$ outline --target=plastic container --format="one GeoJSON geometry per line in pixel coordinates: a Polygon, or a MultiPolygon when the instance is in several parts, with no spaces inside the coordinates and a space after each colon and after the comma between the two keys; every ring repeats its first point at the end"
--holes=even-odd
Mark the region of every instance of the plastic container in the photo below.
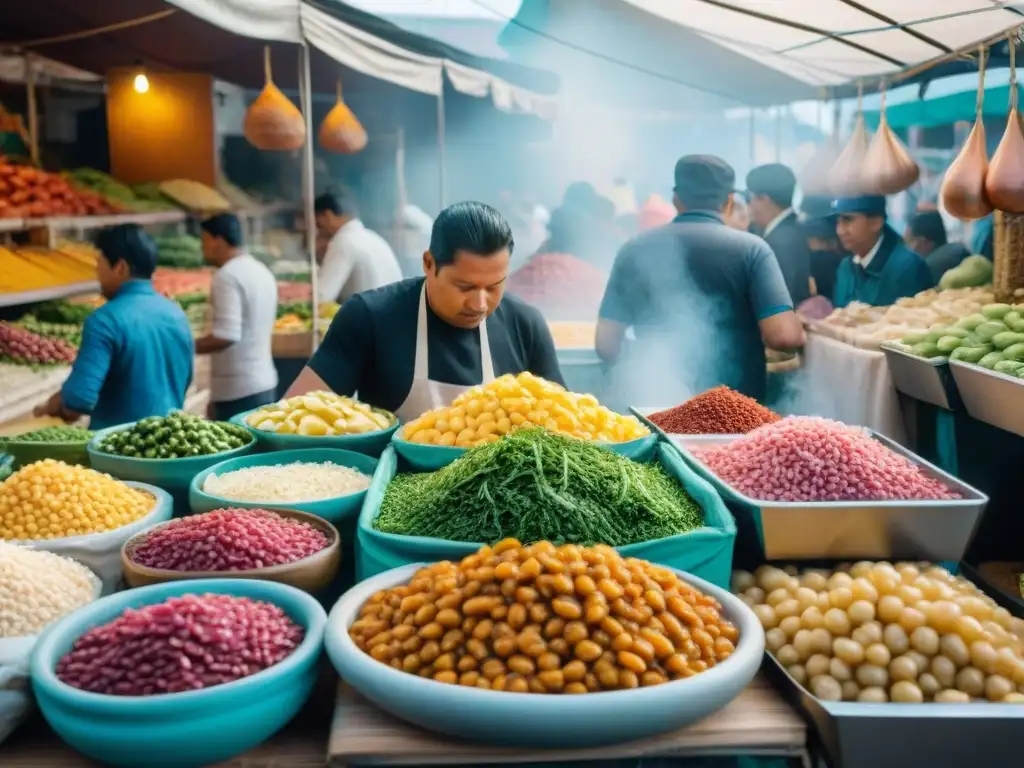
{"type": "Polygon", "coordinates": [[[241,571],[188,571],[154,568],[142,565],[132,559],[135,548],[155,531],[169,524],[165,522],[150,527],[125,542],[120,553],[124,579],[128,586],[133,588],[175,581],[226,578],[259,579],[288,585],[310,593],[317,593],[329,586],[337,574],[341,558],[340,535],[332,524],[318,516],[291,509],[277,509],[268,508],[281,516],[307,523],[323,532],[329,541],[327,547],[307,557],[289,563],[241,571]]]}
{"type": "MultiPolygon", "coordinates": [[[[414,471],[432,471],[442,468],[464,454],[471,449],[448,446],[427,445],[403,440],[396,434],[391,443],[400,457],[405,460],[414,471]]],[[[617,454],[636,460],[642,460],[649,455],[658,440],[658,434],[652,434],[630,441],[611,443],[597,443],[617,454]]]]}
{"type": "Polygon", "coordinates": [[[377,591],[406,583],[422,564],[413,564],[378,575],[347,592],[332,608],[324,641],[329,657],[342,678],[362,695],[387,712],[429,730],[459,738],[524,748],[557,748],[594,747],[647,738],[681,728],[721,709],[744,690],[758,671],[764,650],[764,633],[754,612],[735,596],[696,577],[679,572],[680,578],[721,602],[726,616],[741,632],[734,655],[712,668],[694,676],[652,687],[564,696],[511,693],[447,684],[399,671],[359,650],[347,632],[365,601],[377,591]]]}
{"type": "MultiPolygon", "coordinates": [[[[675,477],[703,510],[706,525],[689,532],[652,541],[617,547],[622,556],[639,558],[688,572],[719,586],[727,587],[730,579],[736,531],[735,522],[721,498],[709,482],[698,476],[683,460],[671,445],[662,442],[649,448],[642,460],[656,460],[675,477]]],[[[372,527],[380,509],[387,486],[398,471],[408,471],[412,468],[391,448],[382,456],[358,520],[356,556],[356,574],[359,581],[410,563],[460,559],[478,550],[483,542],[455,542],[435,538],[406,536],[377,531],[372,527]]]]}
{"type": "Polygon", "coordinates": [[[54,442],[24,441],[0,438],[0,449],[12,457],[12,471],[24,466],[48,458],[71,464],[89,467],[90,463],[89,455],[87,450],[88,440],[68,442],[54,442]]]}
{"type": "Polygon", "coordinates": [[[258,430],[248,425],[245,419],[258,408],[232,416],[229,421],[248,429],[255,437],[261,446],[267,450],[274,451],[305,449],[332,448],[356,452],[378,458],[387,446],[400,425],[396,417],[389,412],[378,409],[373,410],[391,417],[395,421],[388,429],[365,433],[348,435],[324,436],[288,435],[258,430]]]}
{"type": "Polygon", "coordinates": [[[97,761],[127,768],[196,768],[219,763],[249,750],[274,734],[296,715],[311,693],[317,677],[326,618],[323,608],[310,596],[297,589],[273,582],[239,579],[215,579],[161,584],[119,593],[90,604],[55,624],[40,636],[31,658],[32,687],[42,714],[56,733],[75,750],[97,761]],[[291,656],[275,666],[243,679],[203,690],[146,697],[111,696],[82,691],[62,683],[55,675],[56,664],[82,634],[119,616],[126,609],[161,602],[176,595],[205,593],[227,594],[275,603],[306,630],[305,639],[291,656]]]}

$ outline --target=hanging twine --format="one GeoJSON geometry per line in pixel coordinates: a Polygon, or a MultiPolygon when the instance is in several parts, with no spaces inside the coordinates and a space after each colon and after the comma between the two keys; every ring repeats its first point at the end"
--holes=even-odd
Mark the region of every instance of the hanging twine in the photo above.
{"type": "Polygon", "coordinates": [[[1016,44],[1020,30],[1019,28],[1008,35],[1009,47],[1010,77],[1010,111],[1016,111],[1018,107],[1017,76],[1015,65],[1015,54],[1016,44]]]}
{"type": "Polygon", "coordinates": [[[342,85],[340,77],[336,80],[336,99],[338,103],[342,103],[342,85]]]}
{"type": "Polygon", "coordinates": [[[879,87],[880,95],[880,121],[885,118],[886,102],[886,80],[881,78],[879,87]]]}
{"type": "Polygon", "coordinates": [[[264,59],[265,81],[268,83],[272,82],[271,56],[270,45],[264,47],[264,59]]]}
{"type": "Polygon", "coordinates": [[[858,115],[862,114],[863,90],[863,85],[862,81],[858,80],[857,83],[857,111],[858,115]]]}
{"type": "Polygon", "coordinates": [[[976,115],[980,117],[983,115],[984,91],[985,65],[985,58],[986,50],[983,45],[979,47],[978,59],[979,69],[979,80],[976,104],[976,115]]]}

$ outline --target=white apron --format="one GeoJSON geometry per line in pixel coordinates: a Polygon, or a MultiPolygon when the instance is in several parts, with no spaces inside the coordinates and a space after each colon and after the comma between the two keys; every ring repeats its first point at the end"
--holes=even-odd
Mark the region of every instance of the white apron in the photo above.
{"type": "MultiPolygon", "coordinates": [[[[428,376],[428,354],[427,303],[424,283],[419,300],[414,370],[412,384],[406,399],[394,413],[404,424],[418,418],[429,410],[449,405],[457,396],[477,385],[456,385],[430,380],[428,376]]],[[[495,379],[487,330],[486,319],[479,327],[479,333],[481,356],[482,384],[486,385],[495,379]]]]}

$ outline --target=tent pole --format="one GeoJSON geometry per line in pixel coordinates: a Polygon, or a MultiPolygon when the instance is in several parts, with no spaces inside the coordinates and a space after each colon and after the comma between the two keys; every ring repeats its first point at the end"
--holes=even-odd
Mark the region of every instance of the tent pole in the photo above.
{"type": "Polygon", "coordinates": [[[315,351],[319,344],[318,315],[318,281],[316,257],[316,226],[314,208],[314,160],[310,52],[308,45],[304,41],[299,48],[299,66],[300,96],[305,124],[306,139],[302,151],[302,193],[307,247],[311,273],[311,305],[313,322],[312,333],[312,349],[315,351]]]}
{"type": "Polygon", "coordinates": [[[28,130],[29,134],[29,151],[32,162],[35,166],[39,166],[40,159],[39,148],[38,110],[34,60],[33,53],[26,53],[23,60],[27,93],[28,130]]]}
{"type": "Polygon", "coordinates": [[[445,149],[445,123],[444,74],[442,68],[441,85],[437,101],[437,131],[439,166],[439,211],[446,207],[446,172],[445,149]]]}

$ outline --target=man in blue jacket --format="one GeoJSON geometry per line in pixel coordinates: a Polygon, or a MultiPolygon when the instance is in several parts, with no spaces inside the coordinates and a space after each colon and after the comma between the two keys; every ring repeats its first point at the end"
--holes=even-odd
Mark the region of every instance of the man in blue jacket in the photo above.
{"type": "Polygon", "coordinates": [[[886,203],[884,195],[864,195],[834,200],[831,211],[836,218],[836,232],[843,246],[851,255],[842,261],[837,272],[834,302],[835,307],[843,307],[854,301],[876,306],[888,306],[900,298],[912,296],[935,285],[925,260],[906,246],[902,238],[886,221],[886,203]]]}

